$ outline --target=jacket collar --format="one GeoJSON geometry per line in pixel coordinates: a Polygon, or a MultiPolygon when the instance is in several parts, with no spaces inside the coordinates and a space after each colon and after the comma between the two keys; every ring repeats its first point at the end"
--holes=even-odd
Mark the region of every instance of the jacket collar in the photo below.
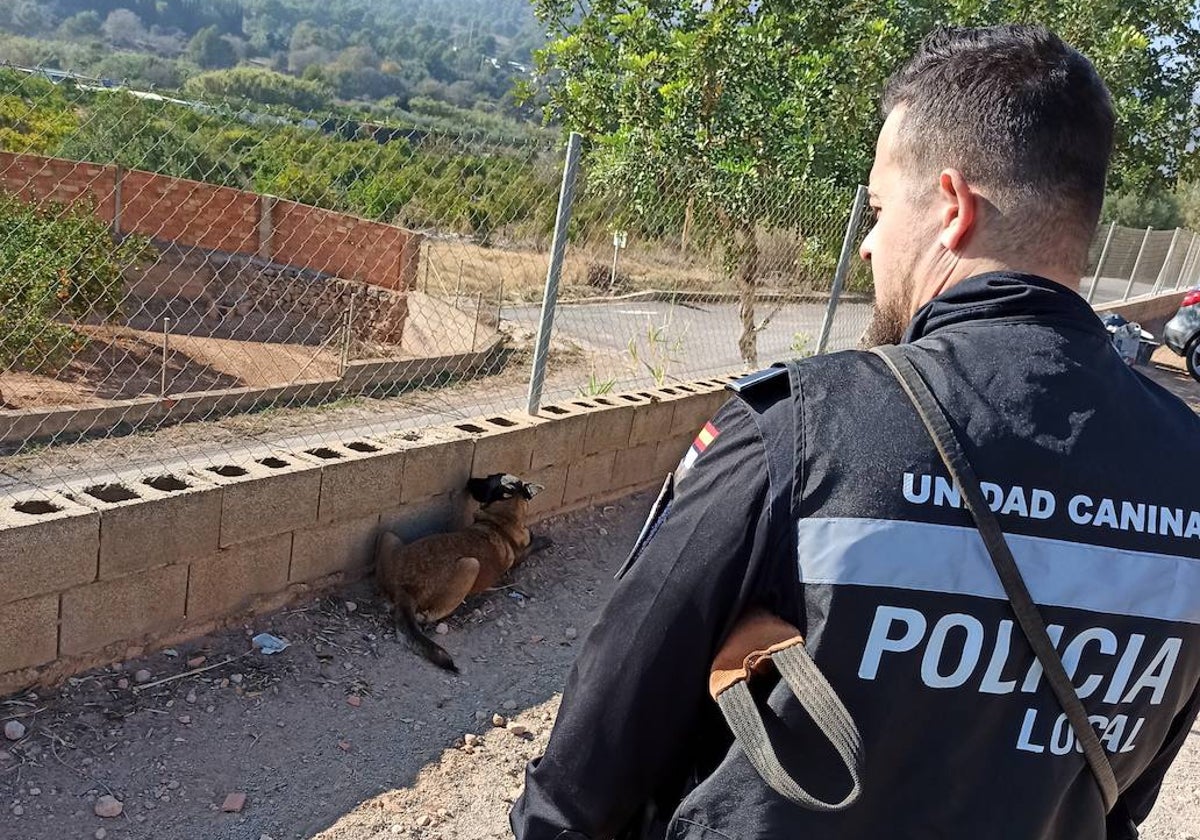
{"type": "Polygon", "coordinates": [[[914,316],[903,336],[902,343],[912,342],[945,328],[969,322],[1014,321],[1072,327],[1106,337],[1105,328],[1090,305],[1076,293],[1062,285],[1039,276],[1015,272],[992,272],[974,276],[960,282],[924,305],[914,316]]]}

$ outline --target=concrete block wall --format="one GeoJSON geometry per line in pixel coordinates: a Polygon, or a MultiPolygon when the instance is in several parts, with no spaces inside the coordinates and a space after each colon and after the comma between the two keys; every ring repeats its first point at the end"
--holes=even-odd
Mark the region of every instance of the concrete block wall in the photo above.
{"type": "Polygon", "coordinates": [[[699,429],[726,399],[724,378],[637,392],[576,399],[545,407],[536,418],[520,412],[487,415],[447,426],[330,444],[248,460],[217,464],[182,474],[136,477],[109,484],[77,483],[8,500],[0,510],[0,667],[0,695],[207,631],[225,623],[369,574],[379,532],[390,529],[407,541],[467,524],[473,509],[464,491],[468,477],[508,471],[545,486],[530,506],[533,519],[599,503],[658,484],[684,453],[699,429]]]}

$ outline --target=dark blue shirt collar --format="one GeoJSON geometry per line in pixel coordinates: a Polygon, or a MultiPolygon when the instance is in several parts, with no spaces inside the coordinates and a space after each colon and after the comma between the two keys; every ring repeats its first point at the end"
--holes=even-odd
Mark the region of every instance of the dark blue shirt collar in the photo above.
{"type": "Polygon", "coordinates": [[[1092,307],[1077,293],[1058,283],[1036,275],[1013,272],[990,272],[971,277],[943,292],[918,310],[904,334],[902,343],[908,343],[924,337],[944,328],[970,322],[1005,320],[1073,327],[1102,336],[1108,335],[1092,307]]]}

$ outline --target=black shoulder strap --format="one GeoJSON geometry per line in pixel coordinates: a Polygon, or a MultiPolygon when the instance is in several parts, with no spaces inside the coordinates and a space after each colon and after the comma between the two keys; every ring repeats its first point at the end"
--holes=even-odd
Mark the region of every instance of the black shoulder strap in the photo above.
{"type": "Polygon", "coordinates": [[[1088,715],[1047,632],[1044,621],[1030,595],[997,520],[983,497],[978,480],[956,436],[945,412],[911,361],[898,346],[886,346],[873,349],[888,366],[913,404],[936,446],[954,482],[961,491],[1010,602],[1018,623],[1042,667],[1048,682],[1066,715],[1099,787],[1106,813],[1112,810],[1118,799],[1119,791],[1113,768],[1089,720],[1088,715]]]}

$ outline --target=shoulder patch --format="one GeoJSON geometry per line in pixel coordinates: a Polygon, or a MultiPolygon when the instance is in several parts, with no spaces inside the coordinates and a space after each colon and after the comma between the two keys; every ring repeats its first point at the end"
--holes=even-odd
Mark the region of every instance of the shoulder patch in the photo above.
{"type": "Polygon", "coordinates": [[[787,368],[780,366],[776,366],[755,372],[734,381],[725,387],[737,395],[743,395],[765,389],[770,386],[777,387],[782,385],[785,389],[789,387],[788,383],[787,368]]]}

